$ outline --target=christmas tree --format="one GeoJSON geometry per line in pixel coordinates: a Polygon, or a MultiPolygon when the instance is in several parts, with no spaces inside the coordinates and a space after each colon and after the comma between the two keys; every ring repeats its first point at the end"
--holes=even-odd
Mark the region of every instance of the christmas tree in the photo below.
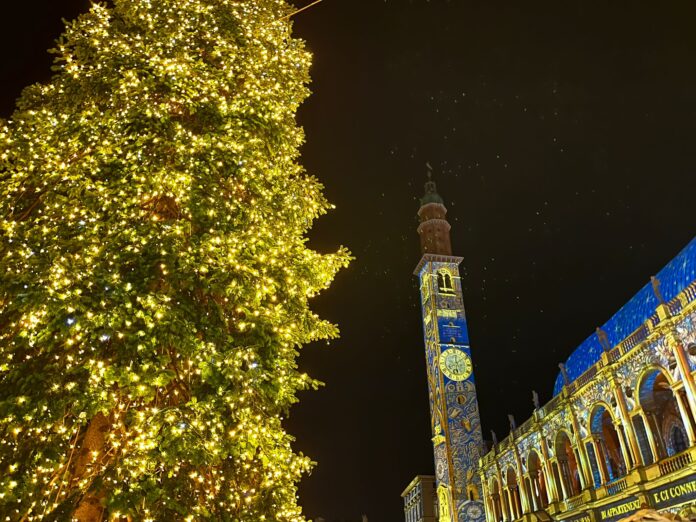
{"type": "Polygon", "coordinates": [[[50,82],[25,89],[9,122],[0,122],[0,512],[5,520],[135,520],[303,521],[296,499],[296,483],[312,463],[291,450],[292,439],[280,425],[298,391],[318,384],[296,368],[297,349],[311,341],[334,337],[338,331],[311,311],[307,301],[327,286],[350,257],[344,249],[324,255],[307,248],[306,235],[314,220],[330,208],[317,181],[298,165],[298,149],[304,138],[294,116],[306,96],[310,58],[301,41],[290,36],[292,7],[283,0],[115,0],[113,7],[97,5],[69,25],[56,46],[55,74],[50,82]]]}

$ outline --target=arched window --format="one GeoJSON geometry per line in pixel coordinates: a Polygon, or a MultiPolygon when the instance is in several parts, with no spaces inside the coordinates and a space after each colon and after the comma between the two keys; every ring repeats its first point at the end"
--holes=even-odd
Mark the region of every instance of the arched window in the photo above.
{"type": "Polygon", "coordinates": [[[449,294],[454,294],[455,292],[452,275],[447,269],[442,269],[437,272],[438,290],[440,293],[449,294]]]}

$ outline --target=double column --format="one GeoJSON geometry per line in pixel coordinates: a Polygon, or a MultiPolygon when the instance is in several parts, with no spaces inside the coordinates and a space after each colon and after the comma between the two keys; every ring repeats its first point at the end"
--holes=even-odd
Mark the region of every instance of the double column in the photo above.
{"type": "Polygon", "coordinates": [[[676,389],[673,386],[672,391],[677,403],[680,415],[683,423],[687,431],[690,446],[696,445],[696,432],[689,414],[687,410],[687,406],[681,389],[676,389]]]}
{"type": "MultiPolygon", "coordinates": [[[[696,386],[689,361],[682,342],[676,331],[675,325],[667,305],[663,304],[657,307],[659,320],[665,323],[662,332],[674,355],[684,387],[686,398],[686,404],[684,404],[683,399],[679,398],[679,393],[674,394],[678,397],[678,402],[682,401],[680,405],[680,412],[685,419],[685,426],[690,425],[691,420],[684,410],[687,404],[693,415],[696,415],[696,386]]],[[[691,426],[692,432],[694,427],[691,426]]]]}
{"type": "Polygon", "coordinates": [[[608,374],[614,397],[618,407],[619,417],[616,427],[617,433],[626,464],[627,471],[643,465],[643,460],[640,448],[631,418],[629,414],[623,390],[612,370],[608,368],[608,374]],[[629,448],[626,448],[626,439],[628,439],[629,448]]]}

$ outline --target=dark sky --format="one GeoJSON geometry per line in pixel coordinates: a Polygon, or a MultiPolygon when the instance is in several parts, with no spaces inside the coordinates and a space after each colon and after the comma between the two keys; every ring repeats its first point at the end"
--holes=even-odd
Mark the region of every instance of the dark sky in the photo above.
{"type": "MultiPolygon", "coordinates": [[[[434,166],[439,189],[449,208],[455,254],[462,255],[465,295],[483,427],[507,435],[507,412],[524,421],[531,413],[531,389],[549,400],[558,363],[626,301],[696,233],[696,66],[696,4],[690,1],[651,2],[444,0],[326,0],[296,18],[296,31],[315,53],[313,95],[300,112],[308,136],[302,163],[325,183],[327,195],[338,209],[316,224],[311,243],[322,251],[346,244],[358,258],[315,303],[316,310],[341,325],[342,338],[329,346],[308,346],[300,361],[302,368],[328,384],[320,392],[304,393],[288,424],[299,449],[320,462],[314,473],[301,484],[301,501],[310,517],[357,520],[362,512],[377,522],[403,521],[400,492],[416,473],[433,473],[423,349],[416,285],[411,273],[419,258],[415,218],[427,160],[434,166]]],[[[45,51],[61,31],[61,18],[71,18],[87,8],[88,0],[34,0],[1,7],[0,115],[8,116],[23,85],[48,79],[50,58],[45,51]]]]}

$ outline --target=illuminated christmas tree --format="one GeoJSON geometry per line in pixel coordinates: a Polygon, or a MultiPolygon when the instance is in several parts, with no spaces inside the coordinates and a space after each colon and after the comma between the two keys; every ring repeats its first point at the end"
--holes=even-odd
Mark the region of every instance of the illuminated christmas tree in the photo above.
{"type": "Polygon", "coordinates": [[[334,337],[337,329],[311,312],[307,300],[329,285],[336,272],[349,261],[346,250],[322,255],[307,248],[305,236],[315,219],[329,209],[318,181],[304,172],[297,159],[303,135],[295,120],[296,109],[306,96],[310,58],[301,41],[291,37],[291,6],[283,0],[115,0],[113,8],[96,5],[68,27],[56,46],[56,74],[48,84],[27,87],[10,122],[0,122],[0,512],[5,520],[130,520],[303,521],[296,499],[296,481],[312,466],[307,457],[294,454],[281,422],[299,391],[318,384],[296,368],[297,350],[306,342],[334,337]]]}

